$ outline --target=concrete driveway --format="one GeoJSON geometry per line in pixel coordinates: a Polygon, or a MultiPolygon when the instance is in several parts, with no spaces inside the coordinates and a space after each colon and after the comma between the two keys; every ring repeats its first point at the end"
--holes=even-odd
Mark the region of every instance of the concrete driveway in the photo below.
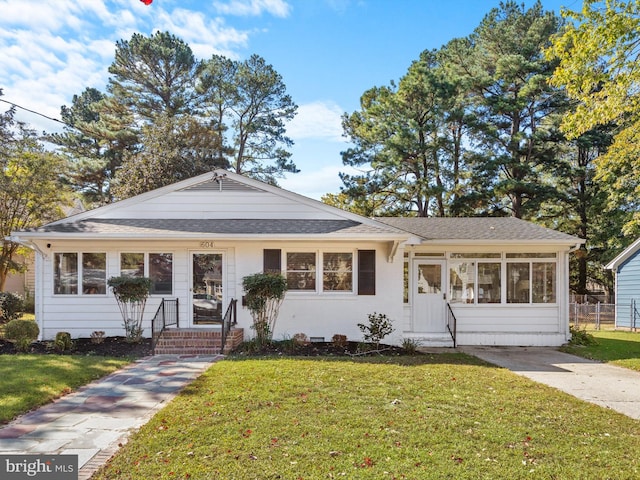
{"type": "Polygon", "coordinates": [[[554,348],[542,347],[458,347],[458,350],[527,377],[537,382],[551,386],[581,399],[616,411],[635,419],[640,419],[640,372],[585,359],[558,351],[554,348]]]}

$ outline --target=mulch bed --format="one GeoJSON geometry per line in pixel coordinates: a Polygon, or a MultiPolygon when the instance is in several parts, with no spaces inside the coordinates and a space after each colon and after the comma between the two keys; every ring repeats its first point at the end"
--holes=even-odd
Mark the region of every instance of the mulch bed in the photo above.
{"type": "Polygon", "coordinates": [[[376,349],[372,344],[364,345],[359,342],[348,342],[344,345],[337,345],[331,342],[315,342],[294,344],[284,341],[283,342],[275,341],[273,343],[257,348],[253,345],[241,345],[236,351],[232,352],[232,356],[243,357],[278,356],[299,356],[306,357],[329,356],[368,356],[375,355],[396,356],[412,354],[420,354],[417,352],[409,352],[402,347],[380,344],[376,349]]]}
{"type": "MultiPolygon", "coordinates": [[[[106,337],[103,342],[99,344],[93,343],[90,338],[81,338],[73,340],[73,349],[69,351],[65,351],[61,352],[56,350],[52,341],[40,341],[32,343],[28,353],[37,354],[89,355],[138,358],[151,355],[152,351],[151,346],[151,339],[144,339],[139,343],[130,343],[126,342],[124,337],[106,337]]],[[[6,341],[0,339],[0,354],[17,354],[12,342],[6,341]]]]}
{"type": "MultiPolygon", "coordinates": [[[[348,342],[344,345],[339,346],[331,342],[315,342],[304,344],[293,344],[289,342],[280,342],[276,341],[259,349],[245,345],[241,346],[231,354],[236,357],[287,356],[313,357],[326,356],[355,356],[376,355],[395,356],[420,353],[414,352],[408,352],[401,347],[381,344],[377,349],[370,345],[363,347],[363,343],[355,342],[348,342]]],[[[36,354],[88,355],[137,358],[152,355],[151,339],[144,339],[139,343],[127,343],[124,337],[114,336],[116,337],[106,337],[102,343],[96,344],[89,338],[74,339],[72,350],[62,352],[55,349],[53,341],[40,341],[32,343],[28,353],[36,354]]],[[[18,354],[12,342],[0,339],[0,355],[9,355],[18,354]]]]}

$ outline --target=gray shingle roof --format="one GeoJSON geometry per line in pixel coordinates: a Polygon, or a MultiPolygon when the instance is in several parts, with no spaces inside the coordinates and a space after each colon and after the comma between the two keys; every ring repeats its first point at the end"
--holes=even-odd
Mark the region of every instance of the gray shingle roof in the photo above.
{"type": "Polygon", "coordinates": [[[364,224],[349,220],[295,219],[99,219],[95,218],[63,223],[46,225],[29,231],[37,233],[84,234],[112,236],[117,235],[134,235],[139,236],[156,235],[160,237],[165,236],[177,236],[185,234],[271,235],[288,235],[353,234],[398,233],[396,231],[383,225],[379,227],[364,224]]]}
{"type": "Polygon", "coordinates": [[[380,217],[376,220],[419,236],[427,240],[449,240],[506,241],[556,241],[577,243],[581,240],[576,237],[537,225],[533,223],[510,217],[452,217],[448,218],[434,217],[380,217]]]}

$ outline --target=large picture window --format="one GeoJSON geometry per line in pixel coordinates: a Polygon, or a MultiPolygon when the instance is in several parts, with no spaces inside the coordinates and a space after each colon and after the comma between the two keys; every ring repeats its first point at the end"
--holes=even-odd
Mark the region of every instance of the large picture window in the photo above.
{"type": "Polygon", "coordinates": [[[146,276],[151,279],[152,284],[150,294],[161,295],[172,295],[173,272],[172,253],[147,253],[127,252],[120,255],[120,274],[123,276],[138,277],[142,277],[146,276]]]}
{"type": "Polygon", "coordinates": [[[54,253],[54,294],[59,295],[76,295],[80,293],[87,295],[106,294],[106,253],[54,253]]]}

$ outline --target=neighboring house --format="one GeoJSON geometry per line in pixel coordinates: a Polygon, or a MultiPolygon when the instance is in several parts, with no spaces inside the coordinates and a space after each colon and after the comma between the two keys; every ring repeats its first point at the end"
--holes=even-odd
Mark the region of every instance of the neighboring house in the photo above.
{"type": "Polygon", "coordinates": [[[635,328],[640,327],[640,239],[638,239],[610,262],[605,268],[613,271],[615,278],[614,294],[615,302],[615,323],[616,327],[631,327],[635,328]]]}
{"type": "Polygon", "coordinates": [[[25,297],[33,297],[35,292],[35,276],[34,255],[30,253],[25,257],[20,255],[16,255],[13,260],[25,266],[24,271],[15,273],[8,274],[5,285],[4,291],[13,293],[25,297]]]}
{"type": "Polygon", "coordinates": [[[265,270],[281,270],[289,285],[274,332],[275,340],[303,333],[315,340],[331,340],[334,334],[346,335],[350,341],[363,339],[357,323],[368,323],[368,314],[382,313],[394,322],[394,332],[383,341],[400,345],[404,339],[413,339],[425,345],[453,345],[447,326],[450,310],[457,318],[457,343],[469,345],[560,345],[568,341],[568,263],[569,253],[581,243],[580,239],[513,218],[366,218],[224,170],[218,170],[33,229],[12,234],[12,239],[33,247],[36,252],[36,315],[43,339],[53,338],[58,331],[69,331],[73,337],[87,337],[94,331],[105,331],[107,335],[123,335],[122,320],[113,295],[106,286],[109,277],[123,275],[146,275],[154,281],[145,316],[145,335],[150,336],[150,321],[162,298],[178,298],[180,328],[215,330],[232,300],[238,299],[237,322],[246,337],[252,337],[250,312],[241,305],[243,277],[265,270]]]}

